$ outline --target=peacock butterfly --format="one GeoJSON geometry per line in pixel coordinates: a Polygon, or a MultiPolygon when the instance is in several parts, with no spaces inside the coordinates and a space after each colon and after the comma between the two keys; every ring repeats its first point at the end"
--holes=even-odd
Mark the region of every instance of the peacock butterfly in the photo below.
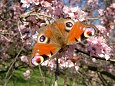
{"type": "Polygon", "coordinates": [[[57,19],[54,23],[48,25],[41,28],[40,27],[40,31],[37,37],[37,42],[34,46],[33,48],[31,60],[30,62],[34,65],[36,66],[48,59],[51,59],[56,53],[60,51],[60,49],[62,49],[66,47],[67,46],[72,45],[76,43],[80,42],[96,34],[97,28],[95,26],[86,24],[82,22],[78,21],[79,22],[76,22],[71,19],[67,19],[59,18],[61,19],[57,19]]]}

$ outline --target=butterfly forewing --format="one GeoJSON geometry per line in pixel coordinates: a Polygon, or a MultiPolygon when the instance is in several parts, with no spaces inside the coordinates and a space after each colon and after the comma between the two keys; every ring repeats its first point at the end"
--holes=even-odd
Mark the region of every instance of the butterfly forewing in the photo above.
{"type": "Polygon", "coordinates": [[[57,23],[52,23],[54,24],[51,24],[42,28],[40,28],[40,31],[37,38],[37,42],[34,46],[32,54],[32,59],[36,59],[33,61],[32,62],[32,64],[37,65],[35,64],[39,65],[35,62],[34,61],[37,61],[37,63],[39,58],[39,63],[41,63],[41,60],[40,60],[42,57],[42,61],[50,58],[54,55],[61,49],[61,45],[63,42],[64,37],[61,32],[60,29],[59,30],[56,24],[57,23]]]}

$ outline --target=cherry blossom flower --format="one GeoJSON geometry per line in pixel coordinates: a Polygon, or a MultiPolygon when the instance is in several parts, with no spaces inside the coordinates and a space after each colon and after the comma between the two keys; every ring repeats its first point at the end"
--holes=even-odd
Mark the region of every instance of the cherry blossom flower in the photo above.
{"type": "Polygon", "coordinates": [[[30,78],[31,74],[31,71],[30,70],[26,70],[23,74],[23,75],[26,80],[30,78]]]}
{"type": "Polygon", "coordinates": [[[107,22],[107,18],[111,21],[109,22],[113,22],[115,17],[114,14],[115,16],[115,10],[114,12],[115,7],[115,3],[112,3],[109,7],[108,6],[104,12],[105,16],[105,17],[102,22],[106,23],[107,22]]]}
{"type": "Polygon", "coordinates": [[[51,3],[50,3],[46,1],[42,1],[40,2],[43,7],[51,7],[51,3]]]}
{"type": "Polygon", "coordinates": [[[28,57],[26,56],[21,56],[20,58],[22,62],[28,63],[28,57]]]}
{"type": "Polygon", "coordinates": [[[36,33],[32,35],[32,39],[35,41],[37,41],[37,37],[39,33],[36,31],[36,33]]]}
{"type": "Polygon", "coordinates": [[[80,20],[81,21],[85,20],[85,18],[87,14],[87,13],[83,11],[78,7],[72,7],[64,6],[63,11],[65,14],[66,15],[67,15],[72,18],[72,19],[76,21],[80,20]]]}
{"type": "Polygon", "coordinates": [[[98,12],[100,16],[104,15],[104,9],[99,9],[98,12]]]}
{"type": "Polygon", "coordinates": [[[79,66],[75,66],[75,70],[77,71],[81,68],[79,66]]]}
{"type": "Polygon", "coordinates": [[[27,7],[28,8],[32,2],[32,0],[21,0],[21,3],[23,3],[22,7],[27,7]]]}
{"type": "Polygon", "coordinates": [[[54,0],[21,0],[22,5],[23,3],[22,7],[24,7],[29,8],[31,4],[35,5],[39,5],[40,4],[45,7],[49,7],[51,2],[54,0]]]}
{"type": "Polygon", "coordinates": [[[111,53],[111,49],[106,43],[103,37],[92,37],[88,39],[88,51],[89,51],[91,55],[103,57],[107,60],[110,58],[111,53]]]}
{"type": "Polygon", "coordinates": [[[60,66],[62,69],[65,68],[70,68],[74,66],[75,66],[73,62],[70,60],[66,60],[68,61],[64,61],[64,62],[60,64],[60,66]]]}
{"type": "Polygon", "coordinates": [[[115,9],[115,3],[113,3],[109,6],[115,9]]]}
{"type": "Polygon", "coordinates": [[[39,5],[40,1],[41,0],[32,0],[32,1],[35,5],[39,5]]]}
{"type": "Polygon", "coordinates": [[[96,59],[94,58],[91,59],[93,60],[91,61],[96,62],[96,59]]]}
{"type": "Polygon", "coordinates": [[[96,26],[98,29],[100,33],[100,34],[104,34],[108,32],[107,31],[105,27],[101,25],[96,25],[96,26]]]}

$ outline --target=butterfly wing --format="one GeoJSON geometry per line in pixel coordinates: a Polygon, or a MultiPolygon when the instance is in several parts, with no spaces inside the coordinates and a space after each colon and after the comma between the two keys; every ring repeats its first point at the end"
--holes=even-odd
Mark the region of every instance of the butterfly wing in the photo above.
{"type": "Polygon", "coordinates": [[[97,30],[97,29],[95,26],[91,25],[83,24],[85,23],[81,22],[77,21],[79,22],[74,23],[74,25],[73,25],[71,30],[69,31],[67,39],[67,45],[73,44],[77,42],[80,42],[87,39],[88,38],[96,34],[97,30]]]}
{"type": "Polygon", "coordinates": [[[60,19],[55,22],[55,23],[57,27],[63,36],[62,35],[63,39],[64,42],[63,43],[67,45],[75,44],[76,42],[80,42],[96,34],[97,30],[97,28],[95,26],[86,24],[82,22],[78,21],[79,22],[75,22],[71,19],[60,19]]]}
{"type": "MultiPolygon", "coordinates": [[[[37,64],[41,63],[47,59],[51,58],[54,54],[55,55],[61,48],[63,44],[64,46],[64,40],[63,42],[64,37],[62,28],[63,29],[65,28],[58,27],[57,23],[55,22],[52,24],[48,25],[45,27],[41,28],[39,32],[40,32],[37,38],[37,42],[34,46],[32,53],[31,63],[35,65],[39,65],[37,64]],[[59,29],[60,28],[62,29],[59,29]]],[[[62,24],[61,26],[63,26],[62,24]]]]}

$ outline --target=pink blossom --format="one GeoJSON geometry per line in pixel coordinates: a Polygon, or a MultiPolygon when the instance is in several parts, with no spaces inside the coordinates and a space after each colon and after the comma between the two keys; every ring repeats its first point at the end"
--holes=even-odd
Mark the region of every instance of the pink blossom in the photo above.
{"type": "Polygon", "coordinates": [[[115,3],[113,3],[108,7],[107,7],[105,12],[107,17],[110,18],[115,18],[114,14],[115,16],[114,8],[115,10],[115,3]]]}
{"type": "MultiPolygon", "coordinates": [[[[62,69],[66,68],[70,68],[75,67],[75,64],[70,60],[64,59],[64,57],[62,57],[58,59],[60,69],[61,68],[62,69]]],[[[56,68],[56,59],[55,58],[53,59],[44,61],[41,65],[44,66],[50,67],[51,71],[52,70],[56,68]]],[[[77,70],[78,70],[77,66],[76,69],[77,70]]]]}
{"type": "Polygon", "coordinates": [[[115,25],[115,19],[114,21],[110,23],[110,28],[113,29],[114,29],[115,25]]]}
{"type": "Polygon", "coordinates": [[[42,1],[40,2],[43,7],[51,7],[51,3],[50,3],[46,1],[42,1]]]}
{"type": "Polygon", "coordinates": [[[32,3],[32,0],[21,0],[21,3],[32,3]]]}
{"type": "Polygon", "coordinates": [[[91,61],[96,62],[96,59],[94,58],[91,59],[93,60],[91,61]]]}
{"type": "Polygon", "coordinates": [[[31,4],[39,5],[41,1],[44,1],[42,0],[21,0],[21,3],[23,3],[22,7],[27,7],[27,9],[30,5],[31,4]]]}
{"type": "Polygon", "coordinates": [[[104,15],[104,10],[103,9],[99,9],[98,12],[100,16],[104,15]]]}
{"type": "Polygon", "coordinates": [[[56,59],[51,59],[49,60],[44,61],[41,65],[44,66],[50,67],[51,71],[52,70],[56,67],[56,61],[55,63],[56,59]]]}
{"type": "Polygon", "coordinates": [[[88,4],[95,3],[99,2],[97,1],[99,0],[88,0],[88,4]]]}
{"type": "Polygon", "coordinates": [[[75,66],[75,70],[77,71],[81,68],[79,66],[75,66]]]}
{"type": "Polygon", "coordinates": [[[37,41],[38,32],[36,30],[36,33],[32,35],[32,39],[35,41],[37,41]]]}
{"type": "Polygon", "coordinates": [[[108,33],[107,32],[107,31],[105,27],[101,25],[96,25],[96,26],[100,32],[102,34],[108,33]]]}
{"type": "Polygon", "coordinates": [[[70,60],[66,60],[68,61],[64,61],[64,62],[60,64],[60,66],[62,69],[65,68],[70,68],[74,66],[74,63],[70,60]]]}
{"type": "Polygon", "coordinates": [[[105,39],[104,41],[103,37],[92,37],[88,39],[88,52],[89,50],[91,55],[103,57],[107,60],[110,58],[111,53],[109,52],[111,52],[111,48],[107,45],[105,39]]]}
{"type": "Polygon", "coordinates": [[[85,20],[85,18],[87,14],[87,13],[83,11],[78,7],[72,7],[64,6],[63,11],[65,14],[66,15],[67,15],[72,18],[72,19],[76,21],[80,20],[81,21],[85,20]]]}
{"type": "Polygon", "coordinates": [[[28,57],[26,56],[21,56],[20,58],[22,62],[28,63],[29,61],[28,62],[28,57]]]}
{"type": "Polygon", "coordinates": [[[21,0],[21,3],[23,3],[22,7],[27,7],[28,8],[32,2],[32,0],[21,0]]]}
{"type": "Polygon", "coordinates": [[[31,75],[31,71],[30,70],[26,70],[23,74],[23,75],[25,79],[29,79],[31,75]]]}
{"type": "Polygon", "coordinates": [[[32,3],[36,4],[34,5],[39,5],[40,1],[41,0],[32,0],[32,3]]]}
{"type": "Polygon", "coordinates": [[[113,3],[109,6],[115,9],[115,3],[113,3]]]}

